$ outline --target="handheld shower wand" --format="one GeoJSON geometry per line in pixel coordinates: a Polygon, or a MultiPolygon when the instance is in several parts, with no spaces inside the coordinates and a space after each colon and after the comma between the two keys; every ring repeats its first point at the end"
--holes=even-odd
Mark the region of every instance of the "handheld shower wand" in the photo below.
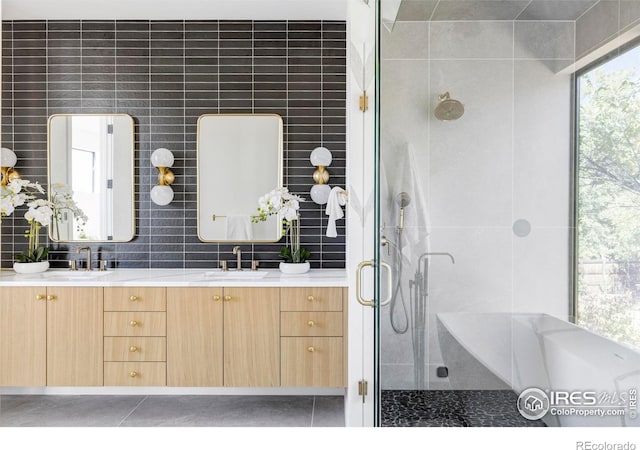
{"type": "Polygon", "coordinates": [[[405,213],[405,208],[410,204],[411,200],[410,195],[406,192],[400,192],[396,197],[396,201],[400,208],[400,214],[399,219],[398,230],[401,231],[404,229],[405,213]]]}
{"type": "MultiPolygon", "coordinates": [[[[394,247],[394,257],[396,272],[396,284],[393,290],[390,312],[390,319],[393,330],[398,334],[402,334],[406,333],[409,327],[409,319],[407,306],[402,286],[403,264],[404,255],[403,252],[403,232],[405,225],[405,208],[411,203],[411,196],[406,192],[400,192],[395,199],[396,203],[400,208],[398,225],[397,226],[397,241],[394,247]],[[395,311],[398,304],[398,300],[402,308],[402,316],[404,320],[404,324],[398,324],[395,315],[395,311]]],[[[390,241],[384,240],[390,245],[390,241]]]]}

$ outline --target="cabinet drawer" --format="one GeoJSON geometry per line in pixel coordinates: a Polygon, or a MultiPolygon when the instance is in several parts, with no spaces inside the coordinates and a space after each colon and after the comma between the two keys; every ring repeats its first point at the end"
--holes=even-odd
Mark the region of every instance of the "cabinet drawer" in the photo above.
{"type": "Polygon", "coordinates": [[[166,336],[166,313],[162,312],[106,312],[104,315],[104,336],[166,336]]]}
{"type": "Polygon", "coordinates": [[[166,311],[166,288],[138,287],[107,287],[104,291],[105,298],[104,301],[104,311],[166,311]]]}
{"type": "Polygon", "coordinates": [[[318,312],[308,311],[306,312],[281,312],[281,336],[343,336],[342,321],[342,312],[318,312]]]}
{"type": "Polygon", "coordinates": [[[166,386],[166,363],[162,362],[104,362],[104,386],[166,386]]]}
{"type": "Polygon", "coordinates": [[[166,361],[166,338],[162,337],[106,337],[104,340],[104,361],[166,361]]]}
{"type": "Polygon", "coordinates": [[[299,288],[281,288],[281,311],[342,311],[342,288],[329,287],[303,287],[299,288]]]}
{"type": "Polygon", "coordinates": [[[343,372],[343,339],[338,337],[315,337],[311,338],[299,337],[282,337],[281,342],[281,386],[286,387],[344,387],[343,372]]]}

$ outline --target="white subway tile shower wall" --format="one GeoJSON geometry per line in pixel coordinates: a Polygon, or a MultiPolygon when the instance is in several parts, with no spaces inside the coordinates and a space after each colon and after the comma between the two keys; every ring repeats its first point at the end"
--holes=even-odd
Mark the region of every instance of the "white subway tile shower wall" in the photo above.
{"type": "MultiPolygon", "coordinates": [[[[324,145],[332,151],[331,184],[345,186],[346,23],[339,21],[276,21],[4,21],[3,26],[2,117],[2,145],[16,150],[21,177],[47,184],[47,117],[59,113],[128,113],[135,119],[136,211],[136,237],[129,243],[94,243],[91,248],[116,268],[213,268],[222,259],[233,259],[232,244],[200,243],[196,231],[196,120],[203,113],[279,113],[284,119],[284,185],[306,198],[313,183],[309,155],[315,146],[324,145]],[[151,152],[158,147],[167,147],[175,154],[175,200],[167,207],[154,206],[148,194],[155,183],[157,171],[150,163],[151,152]]],[[[324,238],[327,221],[323,208],[309,201],[302,204],[302,244],[312,252],[312,268],[343,268],[345,264],[344,221],[338,221],[338,239],[324,238]]],[[[10,267],[16,254],[25,249],[26,241],[23,236],[26,223],[20,214],[2,220],[2,267],[10,267]]],[[[246,259],[258,259],[264,268],[277,267],[280,244],[243,244],[246,259]]],[[[51,258],[53,267],[63,267],[70,254],[75,252],[76,244],[52,244],[51,258]]]]}

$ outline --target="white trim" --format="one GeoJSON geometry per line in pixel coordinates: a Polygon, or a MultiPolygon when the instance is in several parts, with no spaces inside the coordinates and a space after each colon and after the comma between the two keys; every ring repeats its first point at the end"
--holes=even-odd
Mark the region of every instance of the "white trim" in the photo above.
{"type": "Polygon", "coordinates": [[[6,387],[0,388],[0,395],[216,395],[220,396],[227,395],[296,395],[319,396],[345,396],[345,388],[245,388],[223,387],[127,387],[113,386],[115,387],[6,387]]]}
{"type": "MultiPolygon", "coordinates": [[[[351,62],[356,56],[351,53],[358,51],[364,65],[369,53],[373,59],[375,52],[375,2],[370,1],[368,6],[360,0],[348,0],[347,39],[347,161],[346,168],[349,199],[347,210],[347,257],[346,266],[349,289],[348,306],[348,359],[347,394],[345,398],[345,425],[353,427],[372,426],[374,415],[374,387],[373,358],[374,354],[373,315],[373,308],[360,306],[356,299],[356,286],[355,282],[356,268],[360,261],[373,258],[373,234],[374,230],[373,195],[375,92],[373,81],[367,88],[369,99],[369,110],[363,114],[359,109],[359,97],[362,93],[358,81],[362,74],[354,74],[351,62]],[[364,400],[358,394],[358,382],[363,379],[368,381],[368,394],[364,400]]],[[[364,280],[364,294],[370,299],[373,295],[373,277],[364,280]]]]}

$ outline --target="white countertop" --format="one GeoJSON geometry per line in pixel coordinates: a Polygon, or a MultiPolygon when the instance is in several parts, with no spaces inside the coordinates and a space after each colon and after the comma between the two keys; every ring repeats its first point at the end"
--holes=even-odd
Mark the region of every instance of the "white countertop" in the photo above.
{"type": "Polygon", "coordinates": [[[278,270],[266,270],[236,272],[232,270],[225,272],[218,270],[188,269],[116,269],[103,272],[94,271],[90,272],[79,270],[75,272],[56,269],[37,274],[17,274],[12,271],[0,271],[0,287],[5,286],[64,286],[77,287],[81,286],[110,287],[124,286],[157,287],[317,287],[346,287],[348,282],[346,270],[342,269],[312,269],[308,273],[299,275],[291,275],[283,274],[278,270]]]}

